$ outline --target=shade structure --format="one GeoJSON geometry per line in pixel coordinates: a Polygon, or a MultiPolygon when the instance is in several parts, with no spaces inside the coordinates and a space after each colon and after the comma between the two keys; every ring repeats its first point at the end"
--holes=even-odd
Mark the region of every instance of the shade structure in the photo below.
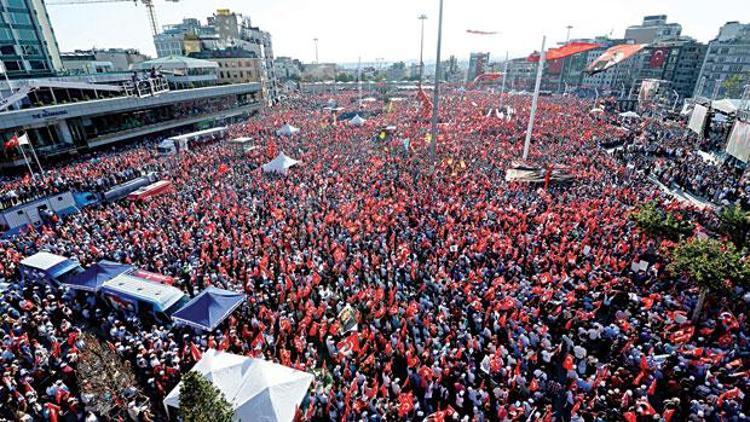
{"type": "Polygon", "coordinates": [[[285,124],[275,132],[279,136],[290,136],[300,131],[300,129],[293,126],[289,124],[285,124]]]}
{"type": "Polygon", "coordinates": [[[640,118],[640,115],[632,111],[628,111],[626,112],[620,113],[619,116],[623,118],[640,118]]]}
{"type": "Polygon", "coordinates": [[[354,125],[355,126],[362,126],[366,120],[362,118],[359,114],[357,114],[350,120],[350,124],[354,125]]]}
{"type": "Polygon", "coordinates": [[[122,264],[106,260],[102,260],[91,266],[84,271],[71,277],[62,284],[67,287],[76,290],[91,292],[98,292],[103,283],[112,279],[123,273],[125,273],[133,269],[132,265],[122,264]]]}
{"type": "Polygon", "coordinates": [[[263,165],[262,168],[263,172],[268,173],[279,173],[285,175],[288,173],[288,169],[300,163],[300,161],[291,158],[287,156],[281,151],[278,156],[271,161],[263,165]]]}
{"type": "MultiPolygon", "coordinates": [[[[234,421],[289,422],[293,420],[296,409],[302,401],[314,377],[311,374],[261,359],[254,359],[209,349],[192,369],[202,375],[222,392],[234,411],[234,421]]],[[[163,402],[166,407],[179,408],[181,382],[166,397],[163,402]]]]}
{"type": "Polygon", "coordinates": [[[591,75],[605,71],[635,55],[646,47],[646,44],[619,44],[608,49],[591,63],[586,70],[587,73],[591,75]]]}
{"type": "Polygon", "coordinates": [[[243,294],[221,289],[213,287],[208,287],[197,296],[190,301],[172,315],[173,321],[206,331],[212,331],[234,311],[247,297],[243,294]]]}

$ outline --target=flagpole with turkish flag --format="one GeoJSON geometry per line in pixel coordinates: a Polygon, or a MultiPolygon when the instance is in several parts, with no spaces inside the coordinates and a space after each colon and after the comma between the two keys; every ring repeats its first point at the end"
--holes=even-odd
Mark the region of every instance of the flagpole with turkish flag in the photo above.
{"type": "Polygon", "coordinates": [[[9,140],[4,143],[4,148],[7,149],[17,148],[21,151],[23,158],[33,179],[35,175],[28,159],[22,146],[22,142],[28,143],[28,138],[20,139],[17,135],[13,135],[9,140]]]}
{"type": "Polygon", "coordinates": [[[19,146],[28,145],[29,145],[31,151],[35,161],[36,162],[41,174],[45,173],[44,172],[43,168],[41,165],[32,143],[31,142],[28,136],[28,133],[25,133],[18,138],[19,142],[19,146]]]}

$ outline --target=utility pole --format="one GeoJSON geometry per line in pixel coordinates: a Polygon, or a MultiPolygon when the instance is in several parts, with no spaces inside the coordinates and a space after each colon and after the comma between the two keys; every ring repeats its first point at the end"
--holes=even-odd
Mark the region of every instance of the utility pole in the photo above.
{"type": "Polygon", "coordinates": [[[436,57],[436,63],[433,93],[433,110],[432,119],[430,152],[433,169],[436,163],[436,147],[438,132],[439,108],[439,90],[441,71],[441,45],[442,33],[443,11],[443,0],[439,0],[439,10],[438,33],[436,57]]]}
{"type": "MultiPolygon", "coordinates": [[[[563,58],[561,68],[560,77],[558,85],[558,93],[561,89],[564,77],[565,67],[566,62],[568,58],[563,58]]],[[[567,32],[565,44],[569,43],[571,29],[574,27],[570,25],[566,25],[567,32]]]]}
{"type": "Polygon", "coordinates": [[[427,18],[426,14],[421,14],[418,18],[421,22],[421,28],[420,49],[419,72],[419,87],[421,88],[423,80],[424,68],[423,56],[424,44],[424,25],[427,18]]]}
{"type": "Polygon", "coordinates": [[[318,38],[314,38],[313,40],[315,45],[315,62],[316,64],[319,63],[318,46],[318,38]]]}
{"type": "Polygon", "coordinates": [[[527,129],[524,146],[523,155],[523,161],[527,160],[529,151],[531,138],[534,125],[535,116],[537,108],[539,94],[543,70],[546,54],[545,50],[546,36],[543,36],[542,47],[541,46],[540,57],[536,77],[535,88],[532,101],[529,122],[527,129]]]}

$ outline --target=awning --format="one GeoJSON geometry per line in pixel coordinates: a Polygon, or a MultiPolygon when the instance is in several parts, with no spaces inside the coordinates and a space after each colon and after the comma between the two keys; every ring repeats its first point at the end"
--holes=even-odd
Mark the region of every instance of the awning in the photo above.
{"type": "Polygon", "coordinates": [[[176,322],[207,331],[212,331],[238,307],[247,297],[243,294],[234,292],[213,287],[209,287],[202,292],[181,308],[172,315],[172,319],[176,322]]]}

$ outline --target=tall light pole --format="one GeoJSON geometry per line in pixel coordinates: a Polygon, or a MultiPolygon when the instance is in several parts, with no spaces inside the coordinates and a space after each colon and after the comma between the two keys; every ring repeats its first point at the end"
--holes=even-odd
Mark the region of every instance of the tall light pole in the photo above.
{"type": "Polygon", "coordinates": [[[419,87],[421,88],[423,80],[424,66],[423,58],[424,42],[424,25],[427,18],[426,14],[421,14],[418,18],[421,22],[421,29],[420,48],[419,71],[419,87]]]}
{"type": "Polygon", "coordinates": [[[436,58],[436,63],[433,93],[433,110],[432,119],[430,153],[433,167],[433,169],[436,161],[436,147],[438,132],[439,108],[439,90],[441,71],[441,45],[442,33],[443,11],[443,0],[439,0],[439,13],[438,32],[436,58]]]}
{"type": "Polygon", "coordinates": [[[315,62],[316,64],[319,63],[318,44],[318,38],[314,38],[313,40],[315,45],[315,62]]]}
{"type": "MultiPolygon", "coordinates": [[[[567,59],[568,58],[563,58],[562,64],[561,66],[560,77],[558,85],[558,92],[560,92],[562,85],[564,77],[565,66],[567,59]]],[[[573,26],[569,25],[566,26],[567,31],[565,44],[569,43],[570,37],[570,33],[573,26]]]]}
{"type": "Polygon", "coordinates": [[[541,46],[540,57],[536,76],[535,87],[532,102],[529,121],[526,134],[523,153],[523,160],[527,161],[530,145],[531,137],[533,129],[539,94],[543,70],[546,54],[545,50],[546,36],[543,36],[542,47],[541,46]]]}
{"type": "Polygon", "coordinates": [[[506,82],[506,77],[508,72],[509,58],[509,54],[507,50],[506,51],[506,56],[504,66],[502,83],[501,87],[500,100],[500,108],[502,108],[504,104],[503,95],[504,97],[506,82]]]}

